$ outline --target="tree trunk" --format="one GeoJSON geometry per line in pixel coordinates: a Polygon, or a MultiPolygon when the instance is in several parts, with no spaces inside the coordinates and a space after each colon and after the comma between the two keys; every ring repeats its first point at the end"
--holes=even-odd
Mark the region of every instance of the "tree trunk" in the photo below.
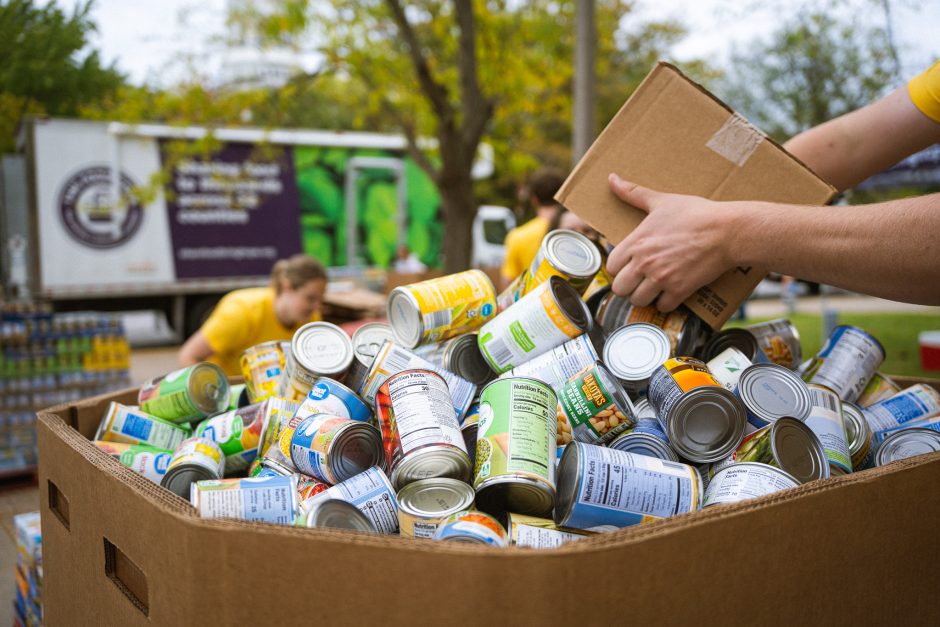
{"type": "Polygon", "coordinates": [[[442,248],[445,256],[445,272],[449,274],[465,270],[470,267],[472,248],[472,225],[476,210],[476,204],[470,172],[441,179],[439,186],[442,200],[442,210],[445,228],[442,248]]]}

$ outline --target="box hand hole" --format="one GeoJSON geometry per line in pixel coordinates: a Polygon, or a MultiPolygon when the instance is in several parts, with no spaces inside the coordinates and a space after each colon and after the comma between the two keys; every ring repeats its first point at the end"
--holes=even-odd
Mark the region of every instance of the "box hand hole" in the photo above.
{"type": "Polygon", "coordinates": [[[50,511],[54,514],[57,519],[62,523],[66,530],[70,530],[69,505],[69,501],[52,481],[47,481],[48,485],[48,502],[50,511]]]}
{"type": "Polygon", "coordinates": [[[146,616],[149,616],[149,601],[148,586],[146,576],[135,563],[126,556],[122,551],[106,538],[103,537],[105,561],[105,574],[131,602],[139,610],[146,616]]]}

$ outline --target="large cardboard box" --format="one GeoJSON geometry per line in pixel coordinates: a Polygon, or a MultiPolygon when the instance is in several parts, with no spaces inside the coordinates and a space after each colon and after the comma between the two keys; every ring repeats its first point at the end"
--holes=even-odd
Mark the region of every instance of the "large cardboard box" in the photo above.
{"type": "Polygon", "coordinates": [[[108,401],[133,402],[135,389],[46,410],[39,414],[40,484],[45,579],[43,594],[46,624],[53,627],[88,625],[534,625],[936,625],[940,617],[937,582],[940,571],[940,495],[940,453],[793,489],[746,503],[719,507],[580,541],[555,550],[500,549],[360,534],[197,518],[189,503],[145,480],[89,443],[108,401]]]}
{"type": "MultiPolygon", "coordinates": [[[[836,190],[735,112],[668,63],[659,63],[623,106],[579,162],[557,194],[556,199],[616,244],[637,227],[646,213],[620,201],[609,189],[608,175],[615,172],[627,180],[660,191],[696,195],[718,200],[755,200],[816,205],[827,203],[836,190]]],[[[767,273],[764,269],[739,266],[693,294],[684,304],[718,331],[767,273]]]]}

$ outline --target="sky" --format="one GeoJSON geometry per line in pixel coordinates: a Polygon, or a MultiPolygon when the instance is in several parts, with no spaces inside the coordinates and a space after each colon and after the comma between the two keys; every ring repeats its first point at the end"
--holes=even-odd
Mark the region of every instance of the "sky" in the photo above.
{"type": "MultiPolygon", "coordinates": [[[[134,83],[167,86],[186,76],[188,66],[180,59],[189,59],[191,67],[211,75],[219,61],[219,38],[225,31],[225,0],[96,0],[92,14],[99,27],[93,40],[106,61],[115,61],[119,69],[127,74],[134,83]]],[[[637,15],[646,19],[671,18],[685,24],[690,34],[672,50],[672,58],[677,61],[698,58],[726,61],[734,45],[740,49],[755,38],[766,38],[781,24],[780,16],[790,13],[808,0],[637,0],[637,15]]],[[[899,78],[898,84],[916,74],[940,56],[940,0],[892,0],[892,21],[901,56],[903,77],[899,78]]],[[[884,19],[880,0],[846,0],[861,10],[858,14],[881,25],[884,19]]],[[[55,0],[67,10],[74,6],[76,0],[55,0]]],[[[306,65],[315,64],[315,57],[308,56],[306,65]]]]}

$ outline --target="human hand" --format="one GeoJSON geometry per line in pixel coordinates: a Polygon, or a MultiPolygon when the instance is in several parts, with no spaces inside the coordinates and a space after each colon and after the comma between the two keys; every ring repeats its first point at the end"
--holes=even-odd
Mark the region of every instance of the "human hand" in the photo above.
{"type": "Polygon", "coordinates": [[[672,311],[697,289],[715,279],[735,265],[732,257],[734,229],[730,205],[709,200],[701,197],[659,192],[625,181],[615,174],[610,174],[609,183],[614,194],[623,201],[649,214],[638,227],[618,244],[608,258],[607,269],[613,277],[612,290],[617,294],[628,298],[635,306],[647,306],[654,302],[660,311],[672,311]]]}

